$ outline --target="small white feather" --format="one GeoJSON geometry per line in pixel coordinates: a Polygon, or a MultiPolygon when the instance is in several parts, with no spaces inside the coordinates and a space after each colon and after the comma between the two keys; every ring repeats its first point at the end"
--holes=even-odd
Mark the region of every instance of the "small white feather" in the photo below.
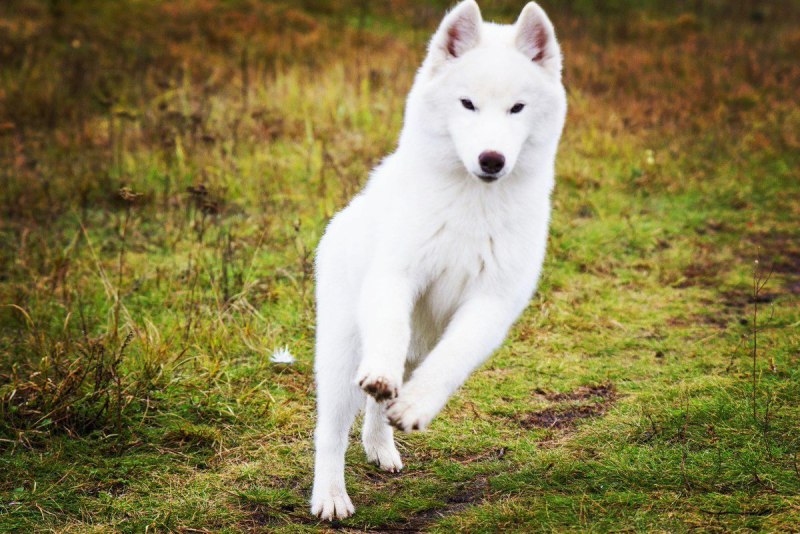
{"type": "Polygon", "coordinates": [[[295,363],[296,359],[290,352],[288,349],[288,346],[283,346],[275,349],[270,358],[271,363],[287,364],[291,364],[295,363]]]}

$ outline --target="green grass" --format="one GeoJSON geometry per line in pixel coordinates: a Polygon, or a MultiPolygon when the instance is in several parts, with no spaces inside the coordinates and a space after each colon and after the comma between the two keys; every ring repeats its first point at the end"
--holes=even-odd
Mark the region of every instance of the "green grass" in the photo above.
{"type": "MultiPolygon", "coordinates": [[[[407,90],[441,11],[407,2],[362,13],[355,3],[194,2],[16,2],[0,8],[0,509],[0,531],[264,531],[325,530],[306,511],[312,477],[313,387],[313,251],[327,220],[363,185],[369,169],[395,146],[407,90]],[[286,344],[299,360],[292,367],[269,363],[271,351],[286,344]]],[[[800,521],[800,237],[800,139],[797,8],[778,1],[766,13],[750,2],[723,17],[714,7],[650,2],[645,12],[619,1],[600,12],[581,2],[548,5],[564,46],[570,113],[560,153],[549,250],[539,291],[501,349],[474,374],[425,433],[397,436],[406,470],[388,475],[368,464],[354,432],[346,476],[357,514],[339,525],[356,529],[454,531],[792,531],[800,521]],[[754,299],[753,279],[764,283],[754,299]]],[[[484,10],[508,21],[520,6],[500,2],[484,10]]]]}

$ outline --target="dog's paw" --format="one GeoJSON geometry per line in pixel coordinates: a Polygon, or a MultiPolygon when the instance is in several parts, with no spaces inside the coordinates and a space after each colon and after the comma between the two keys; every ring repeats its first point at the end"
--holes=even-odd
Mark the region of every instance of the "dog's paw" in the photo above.
{"type": "Polygon", "coordinates": [[[344,519],[352,515],[355,510],[353,505],[346,491],[343,487],[331,486],[326,491],[318,492],[315,491],[311,500],[311,513],[315,516],[326,521],[332,521],[336,519],[344,519]]]}
{"type": "Polygon", "coordinates": [[[387,443],[373,444],[364,442],[364,448],[367,458],[370,462],[376,464],[382,470],[394,473],[401,471],[403,468],[403,464],[400,455],[392,441],[387,443]]]}
{"type": "Polygon", "coordinates": [[[386,406],[386,415],[390,424],[396,428],[405,432],[409,432],[423,430],[427,427],[435,415],[437,410],[428,408],[422,399],[411,400],[404,392],[399,397],[388,402],[386,406]]]}
{"type": "Polygon", "coordinates": [[[399,381],[394,380],[384,375],[376,373],[364,372],[366,373],[360,373],[357,379],[358,386],[368,394],[372,396],[378,402],[396,398],[399,392],[399,381]]]}

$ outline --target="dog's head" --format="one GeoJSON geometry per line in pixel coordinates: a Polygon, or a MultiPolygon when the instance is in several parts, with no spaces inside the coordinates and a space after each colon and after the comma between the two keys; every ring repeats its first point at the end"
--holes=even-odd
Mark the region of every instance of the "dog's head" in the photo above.
{"type": "Polygon", "coordinates": [[[563,127],[566,109],[566,96],[561,80],[562,58],[552,23],[542,9],[534,1],[527,4],[514,25],[501,25],[483,22],[479,8],[474,0],[464,0],[446,15],[430,43],[428,52],[410,96],[406,116],[407,128],[424,134],[415,137],[435,136],[437,150],[442,150],[440,140],[449,139],[448,154],[438,154],[439,159],[462,166],[476,178],[490,183],[510,174],[518,167],[537,163],[524,158],[541,157],[541,150],[522,150],[529,145],[555,149],[563,127]]]}

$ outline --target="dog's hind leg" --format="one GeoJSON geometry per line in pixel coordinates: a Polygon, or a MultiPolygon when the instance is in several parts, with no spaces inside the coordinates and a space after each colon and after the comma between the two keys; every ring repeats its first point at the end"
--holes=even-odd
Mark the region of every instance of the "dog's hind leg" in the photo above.
{"type": "Polygon", "coordinates": [[[354,514],[354,507],[347,493],[344,480],[345,454],[348,444],[349,431],[357,413],[364,403],[365,395],[352,380],[355,373],[356,359],[353,355],[358,348],[353,336],[343,339],[332,340],[321,334],[318,339],[317,358],[317,424],[315,434],[315,463],[314,480],[311,502],[311,513],[325,520],[342,519],[354,514]]]}
{"type": "Polygon", "coordinates": [[[370,396],[367,399],[362,432],[362,443],[366,454],[369,461],[376,464],[383,470],[391,472],[399,472],[403,467],[402,460],[394,442],[393,429],[388,423],[382,409],[381,405],[370,396]]]}

